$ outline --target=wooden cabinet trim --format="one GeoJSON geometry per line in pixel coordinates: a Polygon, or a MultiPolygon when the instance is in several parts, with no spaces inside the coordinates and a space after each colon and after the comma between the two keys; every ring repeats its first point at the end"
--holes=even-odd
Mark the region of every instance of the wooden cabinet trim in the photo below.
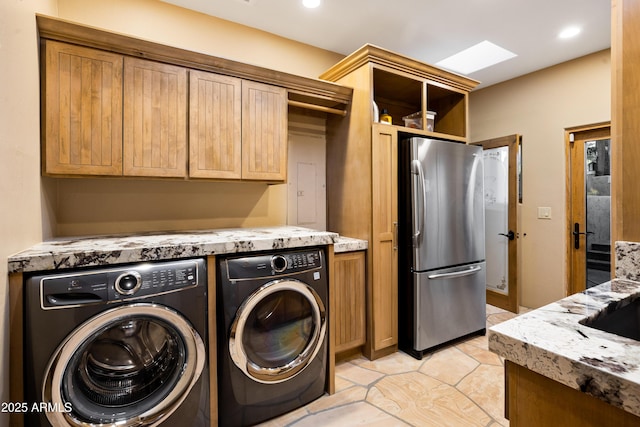
{"type": "Polygon", "coordinates": [[[463,91],[469,91],[476,87],[480,82],[436,67],[403,55],[369,44],[367,44],[362,47],[320,75],[320,79],[325,79],[331,81],[336,81],[363,65],[367,63],[371,63],[387,67],[387,68],[443,84],[449,87],[456,88],[463,91]]]}
{"type": "Polygon", "coordinates": [[[117,53],[133,57],[143,57],[147,59],[215,73],[237,77],[282,87],[294,93],[304,95],[309,103],[317,99],[318,105],[333,106],[343,109],[351,102],[353,89],[326,81],[304,77],[200,53],[139,39],[125,35],[77,24],[72,22],[37,14],[36,19],[39,35],[43,39],[57,40],[117,53]]]}

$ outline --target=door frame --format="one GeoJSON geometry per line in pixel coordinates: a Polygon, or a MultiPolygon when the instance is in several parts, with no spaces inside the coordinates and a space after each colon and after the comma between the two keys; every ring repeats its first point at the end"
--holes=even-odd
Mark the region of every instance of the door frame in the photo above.
{"type": "Polygon", "coordinates": [[[519,310],[518,260],[518,242],[520,237],[518,229],[518,206],[520,202],[518,195],[518,188],[519,184],[518,173],[518,157],[522,141],[522,136],[517,134],[470,143],[473,145],[479,145],[486,149],[498,148],[505,146],[509,147],[509,163],[508,168],[509,180],[508,201],[509,199],[508,214],[508,230],[513,231],[515,235],[515,239],[509,241],[508,252],[508,269],[509,291],[508,295],[506,295],[487,289],[486,294],[486,303],[517,314],[519,310]]]}
{"type": "MultiPolygon", "coordinates": [[[[574,199],[574,174],[579,173],[584,177],[584,161],[575,166],[571,160],[575,142],[611,138],[611,121],[606,121],[588,125],[565,128],[565,158],[566,210],[565,214],[566,220],[565,262],[566,266],[565,295],[569,295],[586,290],[586,254],[582,256],[574,251],[573,246],[574,238],[573,234],[574,210],[576,203],[574,199]]],[[[612,273],[614,270],[614,251],[612,251],[611,260],[612,273]]],[[[585,214],[584,207],[581,213],[585,214]]]]}

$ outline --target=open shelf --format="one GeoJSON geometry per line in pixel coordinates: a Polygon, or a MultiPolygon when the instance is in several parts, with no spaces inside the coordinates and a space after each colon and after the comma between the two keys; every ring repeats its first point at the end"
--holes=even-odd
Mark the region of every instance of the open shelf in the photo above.
{"type": "Polygon", "coordinates": [[[378,68],[373,68],[373,98],[377,105],[380,112],[385,108],[392,117],[392,124],[398,126],[405,127],[403,117],[420,112],[417,129],[429,133],[426,128],[426,115],[428,111],[436,113],[434,127],[432,133],[449,135],[461,138],[466,138],[466,93],[457,91],[434,82],[423,79],[409,77],[395,72],[391,72],[378,68]]]}

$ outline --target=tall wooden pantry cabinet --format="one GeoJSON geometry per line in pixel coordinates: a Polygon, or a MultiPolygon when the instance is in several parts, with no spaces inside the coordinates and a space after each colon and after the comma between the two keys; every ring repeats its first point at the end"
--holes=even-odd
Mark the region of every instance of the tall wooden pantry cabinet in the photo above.
{"type": "Polygon", "coordinates": [[[398,350],[398,175],[398,142],[411,135],[438,137],[461,143],[468,143],[468,93],[478,82],[375,46],[365,45],[322,74],[319,78],[354,88],[352,103],[346,119],[329,117],[327,129],[327,172],[328,229],[341,234],[370,241],[366,262],[367,287],[366,292],[367,318],[367,336],[364,348],[365,356],[373,360],[398,350]],[[378,123],[377,112],[384,110],[392,116],[392,124],[378,123]]]}

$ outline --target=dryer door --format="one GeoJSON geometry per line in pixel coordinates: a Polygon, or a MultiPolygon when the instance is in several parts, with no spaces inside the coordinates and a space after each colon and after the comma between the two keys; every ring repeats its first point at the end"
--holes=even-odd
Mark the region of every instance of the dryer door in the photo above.
{"type": "Polygon", "coordinates": [[[203,341],[187,320],[175,311],[161,305],[140,303],[121,306],[101,313],[87,321],[70,334],[57,350],[48,366],[43,387],[43,402],[48,405],[47,417],[54,426],[146,426],[157,425],[177,409],[198,379],[203,369],[206,355],[203,341]]]}
{"type": "Polygon", "coordinates": [[[285,381],[300,373],[316,356],[323,343],[326,333],[326,312],[325,307],[318,294],[307,284],[295,279],[286,279],[269,282],[249,296],[240,307],[231,326],[229,345],[230,355],[236,366],[250,378],[261,383],[277,383],[285,381]]]}

